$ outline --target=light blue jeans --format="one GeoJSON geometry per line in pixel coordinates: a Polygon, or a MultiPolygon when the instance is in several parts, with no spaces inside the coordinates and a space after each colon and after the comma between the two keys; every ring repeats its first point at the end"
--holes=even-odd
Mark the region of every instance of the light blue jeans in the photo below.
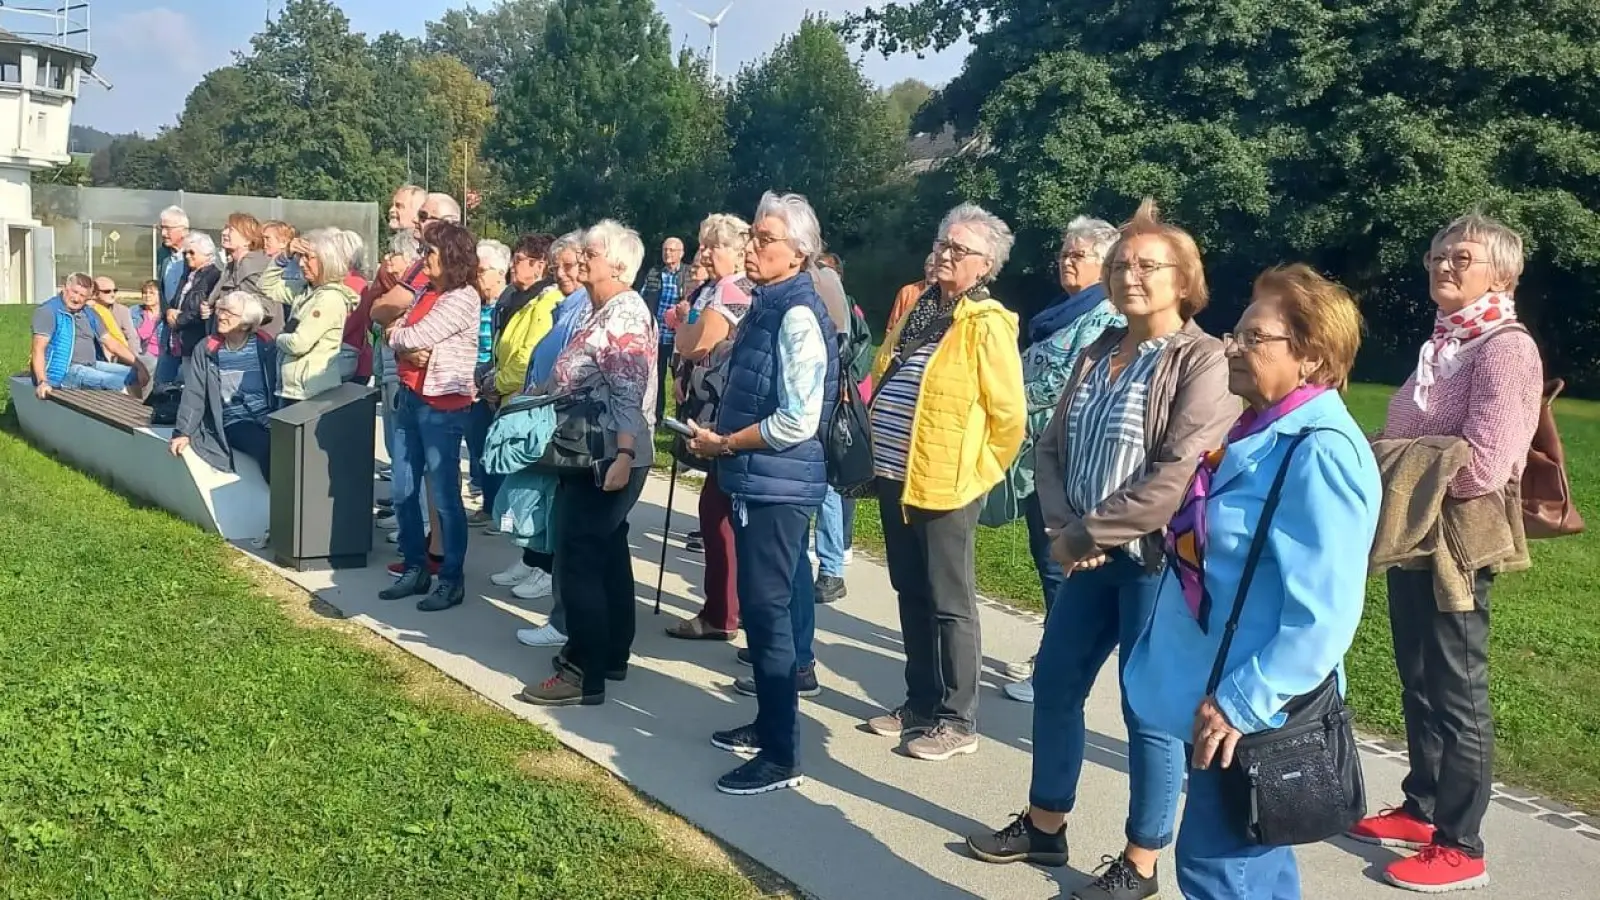
{"type": "Polygon", "coordinates": [[[1246,840],[1227,816],[1220,770],[1213,768],[1205,771],[1190,769],[1188,773],[1188,797],[1177,839],[1176,854],[1177,877],[1182,895],[1193,900],[1300,900],[1301,894],[1297,862],[1291,847],[1263,847],[1246,840]]]}
{"type": "Polygon", "coordinates": [[[59,387],[63,389],[119,391],[134,383],[134,371],[131,367],[117,363],[98,361],[90,365],[72,364],[59,387]]]}
{"type": "Polygon", "coordinates": [[[819,574],[823,576],[843,577],[844,552],[852,547],[853,540],[853,529],[856,500],[843,498],[830,487],[816,519],[816,538],[819,574]]]}
{"type": "Polygon", "coordinates": [[[411,391],[402,389],[395,426],[395,455],[391,485],[400,533],[399,545],[407,568],[422,568],[427,560],[426,520],[421,501],[424,471],[428,477],[433,503],[438,512],[444,558],[439,572],[441,580],[461,585],[468,544],[468,529],[459,489],[461,452],[468,415],[468,410],[444,411],[433,408],[411,391]]]}

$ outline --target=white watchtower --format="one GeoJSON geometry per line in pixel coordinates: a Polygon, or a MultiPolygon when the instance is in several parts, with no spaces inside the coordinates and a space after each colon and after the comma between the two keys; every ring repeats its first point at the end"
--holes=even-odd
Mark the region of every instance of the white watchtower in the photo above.
{"type": "Polygon", "coordinates": [[[54,234],[34,217],[30,179],[33,172],[67,164],[71,115],[84,79],[102,80],[92,72],[96,57],[88,50],[88,3],[84,0],[57,0],[60,6],[34,7],[9,0],[0,0],[0,303],[36,302],[54,291],[54,234]]]}

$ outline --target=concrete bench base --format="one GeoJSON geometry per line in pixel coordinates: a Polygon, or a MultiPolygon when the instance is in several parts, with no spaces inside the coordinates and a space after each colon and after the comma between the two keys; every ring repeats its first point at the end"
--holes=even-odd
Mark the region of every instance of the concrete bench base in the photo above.
{"type": "Polygon", "coordinates": [[[259,538],[268,528],[269,489],[254,461],[242,454],[235,454],[237,473],[219,472],[188,450],[180,459],[169,454],[170,427],[112,425],[52,400],[38,401],[30,378],[12,376],[10,385],[12,401],[22,430],[30,441],[80,469],[106,480],[114,489],[138,498],[231,541],[259,538]]]}

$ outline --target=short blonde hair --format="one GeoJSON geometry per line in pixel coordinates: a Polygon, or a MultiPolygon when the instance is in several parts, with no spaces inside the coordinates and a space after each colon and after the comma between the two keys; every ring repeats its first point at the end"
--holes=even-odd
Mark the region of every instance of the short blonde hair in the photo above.
{"type": "Polygon", "coordinates": [[[1363,319],[1353,294],[1341,285],[1326,278],[1305,264],[1297,263],[1270,268],[1257,277],[1253,289],[1255,298],[1271,297],[1289,330],[1289,350],[1297,359],[1318,361],[1317,367],[1307,378],[1308,383],[1344,391],[1362,340],[1363,319]]]}
{"type": "Polygon", "coordinates": [[[698,241],[702,247],[719,248],[738,250],[742,249],[749,235],[750,227],[744,220],[735,215],[720,213],[715,213],[706,217],[701,224],[698,233],[698,241]]]}
{"type": "Polygon", "coordinates": [[[1483,244],[1489,253],[1488,263],[1497,281],[1506,281],[1512,289],[1517,286],[1525,264],[1525,250],[1522,236],[1505,224],[1474,210],[1454,220],[1436,234],[1430,244],[1430,255],[1453,238],[1483,244]]]}
{"type": "Polygon", "coordinates": [[[296,239],[299,235],[295,227],[284,221],[278,220],[270,220],[261,224],[261,233],[264,241],[266,235],[273,234],[281,238],[282,242],[286,245],[296,239]]]}
{"type": "Polygon", "coordinates": [[[1101,280],[1109,290],[1113,273],[1112,261],[1126,242],[1136,237],[1155,236],[1166,242],[1175,257],[1177,278],[1181,294],[1180,313],[1185,321],[1191,320],[1209,304],[1209,294],[1199,248],[1193,237],[1187,231],[1161,220],[1159,208],[1154,199],[1146,197],[1132,218],[1119,229],[1120,236],[1107,255],[1107,263],[1101,280]]]}
{"type": "Polygon", "coordinates": [[[586,249],[591,245],[597,245],[602,249],[604,258],[615,270],[617,280],[631,285],[636,279],[645,255],[644,244],[637,232],[612,219],[605,219],[584,232],[582,249],[586,249]]]}

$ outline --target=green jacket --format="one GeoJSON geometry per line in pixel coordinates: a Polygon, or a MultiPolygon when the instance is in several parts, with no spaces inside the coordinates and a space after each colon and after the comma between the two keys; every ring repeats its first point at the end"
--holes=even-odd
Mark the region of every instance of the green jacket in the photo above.
{"type": "Polygon", "coordinates": [[[336,387],[342,382],[339,361],[343,331],[347,317],[359,304],[359,297],[354,290],[340,282],[309,287],[297,297],[286,284],[283,267],[271,265],[262,273],[261,288],[268,299],[283,303],[288,309],[288,321],[276,340],[279,351],[281,378],[280,397],[291,400],[307,399],[336,387]]]}

